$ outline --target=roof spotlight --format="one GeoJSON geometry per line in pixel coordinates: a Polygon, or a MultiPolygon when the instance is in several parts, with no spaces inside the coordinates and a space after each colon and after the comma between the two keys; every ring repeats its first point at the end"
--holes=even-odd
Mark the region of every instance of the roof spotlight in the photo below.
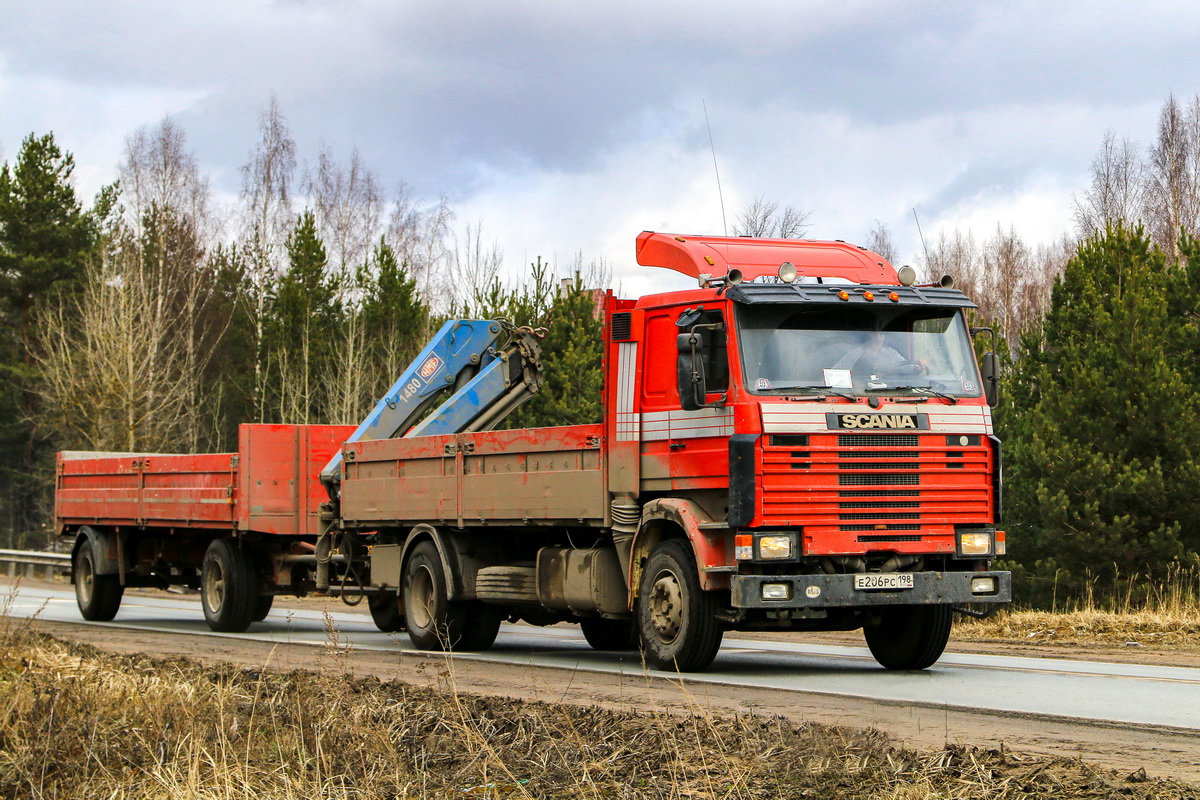
{"type": "Polygon", "coordinates": [[[912,286],[916,279],[916,272],[911,266],[905,265],[899,268],[897,275],[900,283],[905,286],[912,286]]]}
{"type": "Polygon", "coordinates": [[[785,283],[795,283],[798,274],[797,269],[792,262],[783,262],[778,269],[778,277],[785,283]]]}

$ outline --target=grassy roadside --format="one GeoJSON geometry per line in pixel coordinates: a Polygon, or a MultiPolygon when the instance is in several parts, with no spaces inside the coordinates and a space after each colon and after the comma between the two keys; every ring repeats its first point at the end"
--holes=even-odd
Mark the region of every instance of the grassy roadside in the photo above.
{"type": "Polygon", "coordinates": [[[1162,584],[1150,585],[1135,576],[1126,581],[1121,592],[1099,598],[1093,591],[1081,600],[1051,611],[1020,609],[1005,610],[985,620],[960,621],[956,629],[956,636],[1030,643],[1056,643],[1158,646],[1200,650],[1200,567],[1186,566],[1171,568],[1162,584]]]}
{"type": "Polygon", "coordinates": [[[1016,754],[957,747],[922,753],[899,748],[880,732],[791,723],[775,718],[712,715],[697,704],[687,715],[651,709],[636,713],[468,696],[454,690],[454,675],[446,671],[440,691],[357,677],[338,669],[339,643],[331,638],[332,673],[204,666],[188,660],[116,656],[40,634],[7,620],[0,644],[0,798],[112,797],[121,798],[545,798],[987,798],[1172,798],[1196,796],[1200,789],[1173,782],[1119,775],[1066,759],[1024,758],[1016,754]]]}

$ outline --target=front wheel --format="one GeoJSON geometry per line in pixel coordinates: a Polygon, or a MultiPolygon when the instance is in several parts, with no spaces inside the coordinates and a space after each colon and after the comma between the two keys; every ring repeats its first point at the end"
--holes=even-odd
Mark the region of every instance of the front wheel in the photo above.
{"type": "Polygon", "coordinates": [[[929,667],[939,659],[948,641],[952,624],[952,606],[939,604],[935,605],[901,605],[883,608],[879,624],[864,626],[864,636],[871,653],[882,666],[894,670],[920,670],[929,667]]]}
{"type": "Polygon", "coordinates": [[[435,545],[430,541],[423,541],[415,546],[404,568],[404,597],[405,619],[410,639],[417,648],[428,651],[445,650],[486,650],[493,644],[505,614],[500,608],[475,601],[451,602],[442,560],[435,545]]]}
{"type": "Polygon", "coordinates": [[[74,562],[76,600],[82,616],[86,621],[111,621],[115,616],[122,600],[124,587],[120,583],[118,575],[100,575],[96,573],[95,560],[91,541],[85,538],[75,555],[74,562]]]}
{"type": "Polygon", "coordinates": [[[686,540],[672,539],[661,543],[652,551],[643,571],[638,593],[637,620],[643,648],[647,661],[658,669],[686,672],[701,671],[710,665],[720,648],[723,632],[718,619],[719,604],[714,594],[701,589],[695,559],[686,540]]]}
{"type": "Polygon", "coordinates": [[[257,576],[253,559],[233,538],[213,540],[203,558],[201,584],[201,598],[205,618],[211,630],[219,632],[244,632],[253,620],[258,606],[257,576]]]}

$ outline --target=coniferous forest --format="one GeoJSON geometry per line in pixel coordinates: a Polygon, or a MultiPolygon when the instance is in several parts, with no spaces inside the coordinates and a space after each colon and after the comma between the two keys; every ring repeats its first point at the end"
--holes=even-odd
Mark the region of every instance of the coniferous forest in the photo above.
{"type": "MultiPolygon", "coordinates": [[[[594,291],[610,280],[603,264],[532,262],[519,280],[506,279],[500,252],[484,242],[481,223],[458,228],[449,201],[417,199],[403,186],[388,191],[355,151],[342,160],[326,149],[302,160],[281,110],[272,101],[259,120],[259,139],[248,151],[237,202],[219,202],[178,125],[169,118],[128,137],[115,182],[90,199],[76,195],[73,157],[48,133],[31,133],[0,173],[0,546],[42,547],[50,524],[55,450],[185,452],[233,450],[239,422],[357,423],[445,318],[497,318],[546,327],[547,386],[509,419],[508,426],[561,425],[600,419],[600,328],[594,291]]],[[[1170,96],[1160,110],[1155,140],[1143,145],[1113,133],[1106,135],[1074,200],[1075,229],[1053,243],[1031,244],[1002,224],[984,238],[960,229],[940,233],[916,262],[930,278],[948,273],[979,304],[972,323],[995,328],[1006,373],[995,421],[1005,452],[1004,521],[1020,602],[1039,605],[1132,584],[1147,593],[1172,570],[1200,568],[1200,196],[1200,96],[1186,102],[1170,96]]],[[[744,232],[804,235],[808,212],[757,199],[738,220],[744,232]]],[[[878,224],[862,243],[900,264],[888,228],[878,224]]]]}

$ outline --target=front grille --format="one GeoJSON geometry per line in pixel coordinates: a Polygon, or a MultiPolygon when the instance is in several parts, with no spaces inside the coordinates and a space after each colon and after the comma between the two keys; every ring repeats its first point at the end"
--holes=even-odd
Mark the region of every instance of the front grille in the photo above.
{"type": "Polygon", "coordinates": [[[985,524],[990,522],[991,459],[985,443],[948,456],[946,433],[829,433],[771,434],[762,438],[761,524],[803,528],[815,548],[853,546],[855,536],[903,538],[862,538],[860,542],[919,542],[949,536],[956,524],[985,524]]]}
{"type": "Polygon", "coordinates": [[[919,451],[848,451],[848,452],[838,452],[838,458],[845,459],[882,458],[916,459],[920,457],[919,451]]]}
{"type": "Polygon", "coordinates": [[[915,520],[920,519],[920,513],[875,513],[845,513],[839,515],[839,520],[867,520],[871,519],[888,520],[915,520]]]}
{"type": "Polygon", "coordinates": [[[896,501],[856,502],[840,502],[837,506],[841,509],[887,509],[916,508],[920,508],[920,503],[916,501],[896,501]]]}
{"type": "Polygon", "coordinates": [[[863,531],[891,530],[902,531],[915,531],[920,530],[920,525],[902,524],[872,525],[865,525],[850,524],[839,526],[839,530],[848,532],[863,531]]]}
{"type": "Polygon", "coordinates": [[[839,486],[886,485],[917,485],[921,482],[918,472],[908,474],[874,474],[838,475],[839,486]]]}
{"type": "Polygon", "coordinates": [[[838,447],[917,447],[920,443],[918,434],[839,434],[838,439],[838,447]]]}

